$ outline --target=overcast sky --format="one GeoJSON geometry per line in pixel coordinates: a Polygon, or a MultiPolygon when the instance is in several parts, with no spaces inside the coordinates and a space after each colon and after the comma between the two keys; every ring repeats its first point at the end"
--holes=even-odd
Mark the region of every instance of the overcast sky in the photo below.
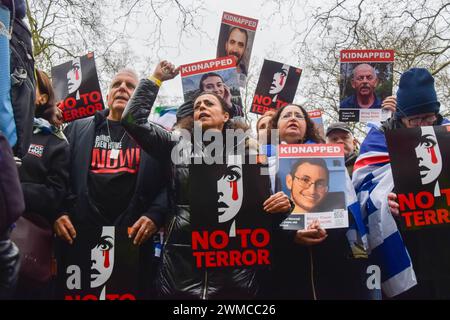
{"type": "MultiPolygon", "coordinates": [[[[202,30],[208,34],[202,36],[195,32],[191,35],[185,34],[180,42],[177,35],[178,28],[175,21],[177,17],[175,9],[165,13],[163,26],[164,42],[158,53],[146,59],[146,63],[141,62],[134,66],[138,71],[146,74],[150,74],[157,60],[166,59],[177,65],[215,58],[222,15],[224,11],[260,20],[255,37],[250,64],[254,67],[248,71],[259,77],[260,69],[264,58],[275,60],[296,66],[303,67],[299,64],[298,57],[293,54],[290,43],[294,33],[292,27],[284,24],[282,17],[287,17],[289,13],[273,14],[276,8],[274,4],[259,0],[254,1],[230,0],[225,1],[207,0],[205,4],[205,10],[198,18],[197,22],[202,30]]],[[[128,22],[125,29],[131,38],[128,41],[134,52],[143,57],[148,57],[149,46],[145,40],[148,36],[149,31],[155,23],[154,19],[148,19],[148,14],[143,13],[136,22],[128,22]]],[[[173,80],[165,83],[160,94],[164,96],[173,96],[182,97],[181,80],[179,76],[173,80]]],[[[299,1],[295,16],[297,20],[302,20],[307,13],[308,1],[299,1]]],[[[119,30],[124,29],[124,24],[114,26],[119,30]]],[[[300,24],[294,27],[300,29],[305,27],[300,24]]],[[[183,0],[182,3],[191,3],[191,0],[183,0]]]]}

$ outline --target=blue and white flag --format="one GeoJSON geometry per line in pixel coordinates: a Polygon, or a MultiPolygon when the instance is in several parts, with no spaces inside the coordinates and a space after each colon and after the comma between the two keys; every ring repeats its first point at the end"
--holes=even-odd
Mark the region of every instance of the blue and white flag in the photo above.
{"type": "Polygon", "coordinates": [[[17,143],[17,136],[13,110],[12,108],[10,92],[11,90],[10,69],[9,28],[10,19],[9,10],[5,7],[1,6],[0,9],[0,80],[0,132],[4,134],[12,148],[17,143]]]}
{"type": "Polygon", "coordinates": [[[388,297],[392,297],[404,292],[417,284],[411,260],[395,221],[390,212],[387,200],[388,193],[392,191],[394,186],[388,151],[384,135],[378,128],[372,127],[361,147],[360,154],[354,165],[353,184],[361,207],[361,217],[368,233],[362,235],[366,241],[369,257],[372,263],[379,266],[381,273],[381,288],[388,297]]]}

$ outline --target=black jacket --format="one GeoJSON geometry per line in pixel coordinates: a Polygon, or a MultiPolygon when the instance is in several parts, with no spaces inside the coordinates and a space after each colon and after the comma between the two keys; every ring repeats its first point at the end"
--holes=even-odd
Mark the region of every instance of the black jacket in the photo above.
{"type": "MultiPolygon", "coordinates": [[[[426,228],[413,231],[403,231],[400,224],[399,219],[395,219],[409,253],[418,282],[416,286],[396,298],[401,299],[450,299],[450,251],[446,249],[450,243],[450,233],[446,227],[426,228]]],[[[390,130],[401,128],[405,128],[400,119],[391,118],[383,122],[380,130],[385,133],[390,130]]],[[[434,125],[440,125],[449,121],[438,114],[437,119],[434,125]]]]}
{"type": "Polygon", "coordinates": [[[32,135],[29,151],[22,160],[22,164],[19,168],[19,173],[26,206],[26,212],[31,212],[36,213],[44,217],[52,224],[65,197],[68,191],[69,177],[69,173],[68,169],[70,156],[69,151],[69,144],[64,138],[58,137],[54,134],[50,132],[41,131],[32,135]]]}
{"type": "MultiPolygon", "coordinates": [[[[257,288],[255,271],[250,269],[199,270],[194,266],[191,245],[191,238],[190,207],[188,197],[188,186],[189,170],[187,165],[173,165],[173,172],[174,177],[171,198],[174,204],[168,225],[161,266],[157,278],[158,295],[163,298],[194,299],[228,299],[251,298],[256,294],[257,288]]],[[[147,120],[158,92],[158,87],[149,80],[141,80],[126,108],[122,118],[122,123],[127,131],[145,151],[156,157],[164,163],[171,163],[171,153],[174,146],[178,143],[184,143],[172,138],[173,133],[169,132],[147,120]]]]}
{"type": "MultiPolygon", "coordinates": [[[[94,144],[96,128],[105,120],[110,110],[108,109],[97,113],[91,117],[78,120],[72,123],[66,128],[65,132],[70,144],[71,157],[70,166],[70,180],[71,194],[65,204],[60,213],[67,211],[73,222],[97,226],[109,225],[112,223],[90,206],[90,201],[88,187],[88,176],[91,159],[91,155],[94,144]]],[[[167,209],[167,194],[165,186],[165,179],[164,170],[160,164],[152,157],[143,152],[141,160],[134,194],[127,209],[114,221],[114,225],[131,226],[140,216],[144,215],[151,219],[158,227],[163,223],[163,219],[167,209]]]]}

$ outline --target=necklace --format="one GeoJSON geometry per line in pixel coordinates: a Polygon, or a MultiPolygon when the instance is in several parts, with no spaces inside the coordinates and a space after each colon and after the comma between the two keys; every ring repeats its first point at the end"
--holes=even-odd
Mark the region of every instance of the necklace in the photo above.
{"type": "MultiPolygon", "coordinates": [[[[112,147],[110,152],[110,159],[118,159],[119,155],[119,149],[112,147]]],[[[111,145],[112,146],[113,146],[113,143],[112,138],[110,132],[109,124],[109,120],[107,118],[107,127],[109,138],[111,145]]],[[[125,131],[122,136],[120,140],[117,144],[118,145],[120,145],[126,133],[126,131],[125,131]]]]}

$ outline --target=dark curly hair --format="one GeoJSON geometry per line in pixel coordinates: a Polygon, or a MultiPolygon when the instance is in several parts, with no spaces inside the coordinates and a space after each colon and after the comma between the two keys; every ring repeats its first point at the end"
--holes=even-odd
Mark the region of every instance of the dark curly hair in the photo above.
{"type": "MultiPolygon", "coordinates": [[[[282,112],[285,108],[289,106],[293,106],[298,107],[301,111],[305,119],[306,125],[306,131],[304,137],[298,139],[300,144],[308,140],[311,140],[317,143],[325,143],[324,139],[320,135],[311,119],[306,111],[302,106],[295,104],[290,103],[284,106],[277,110],[277,111],[273,116],[270,122],[269,127],[272,129],[278,129],[278,121],[282,112]]],[[[268,132],[269,136],[269,142],[270,140],[270,132],[268,132]]]]}

